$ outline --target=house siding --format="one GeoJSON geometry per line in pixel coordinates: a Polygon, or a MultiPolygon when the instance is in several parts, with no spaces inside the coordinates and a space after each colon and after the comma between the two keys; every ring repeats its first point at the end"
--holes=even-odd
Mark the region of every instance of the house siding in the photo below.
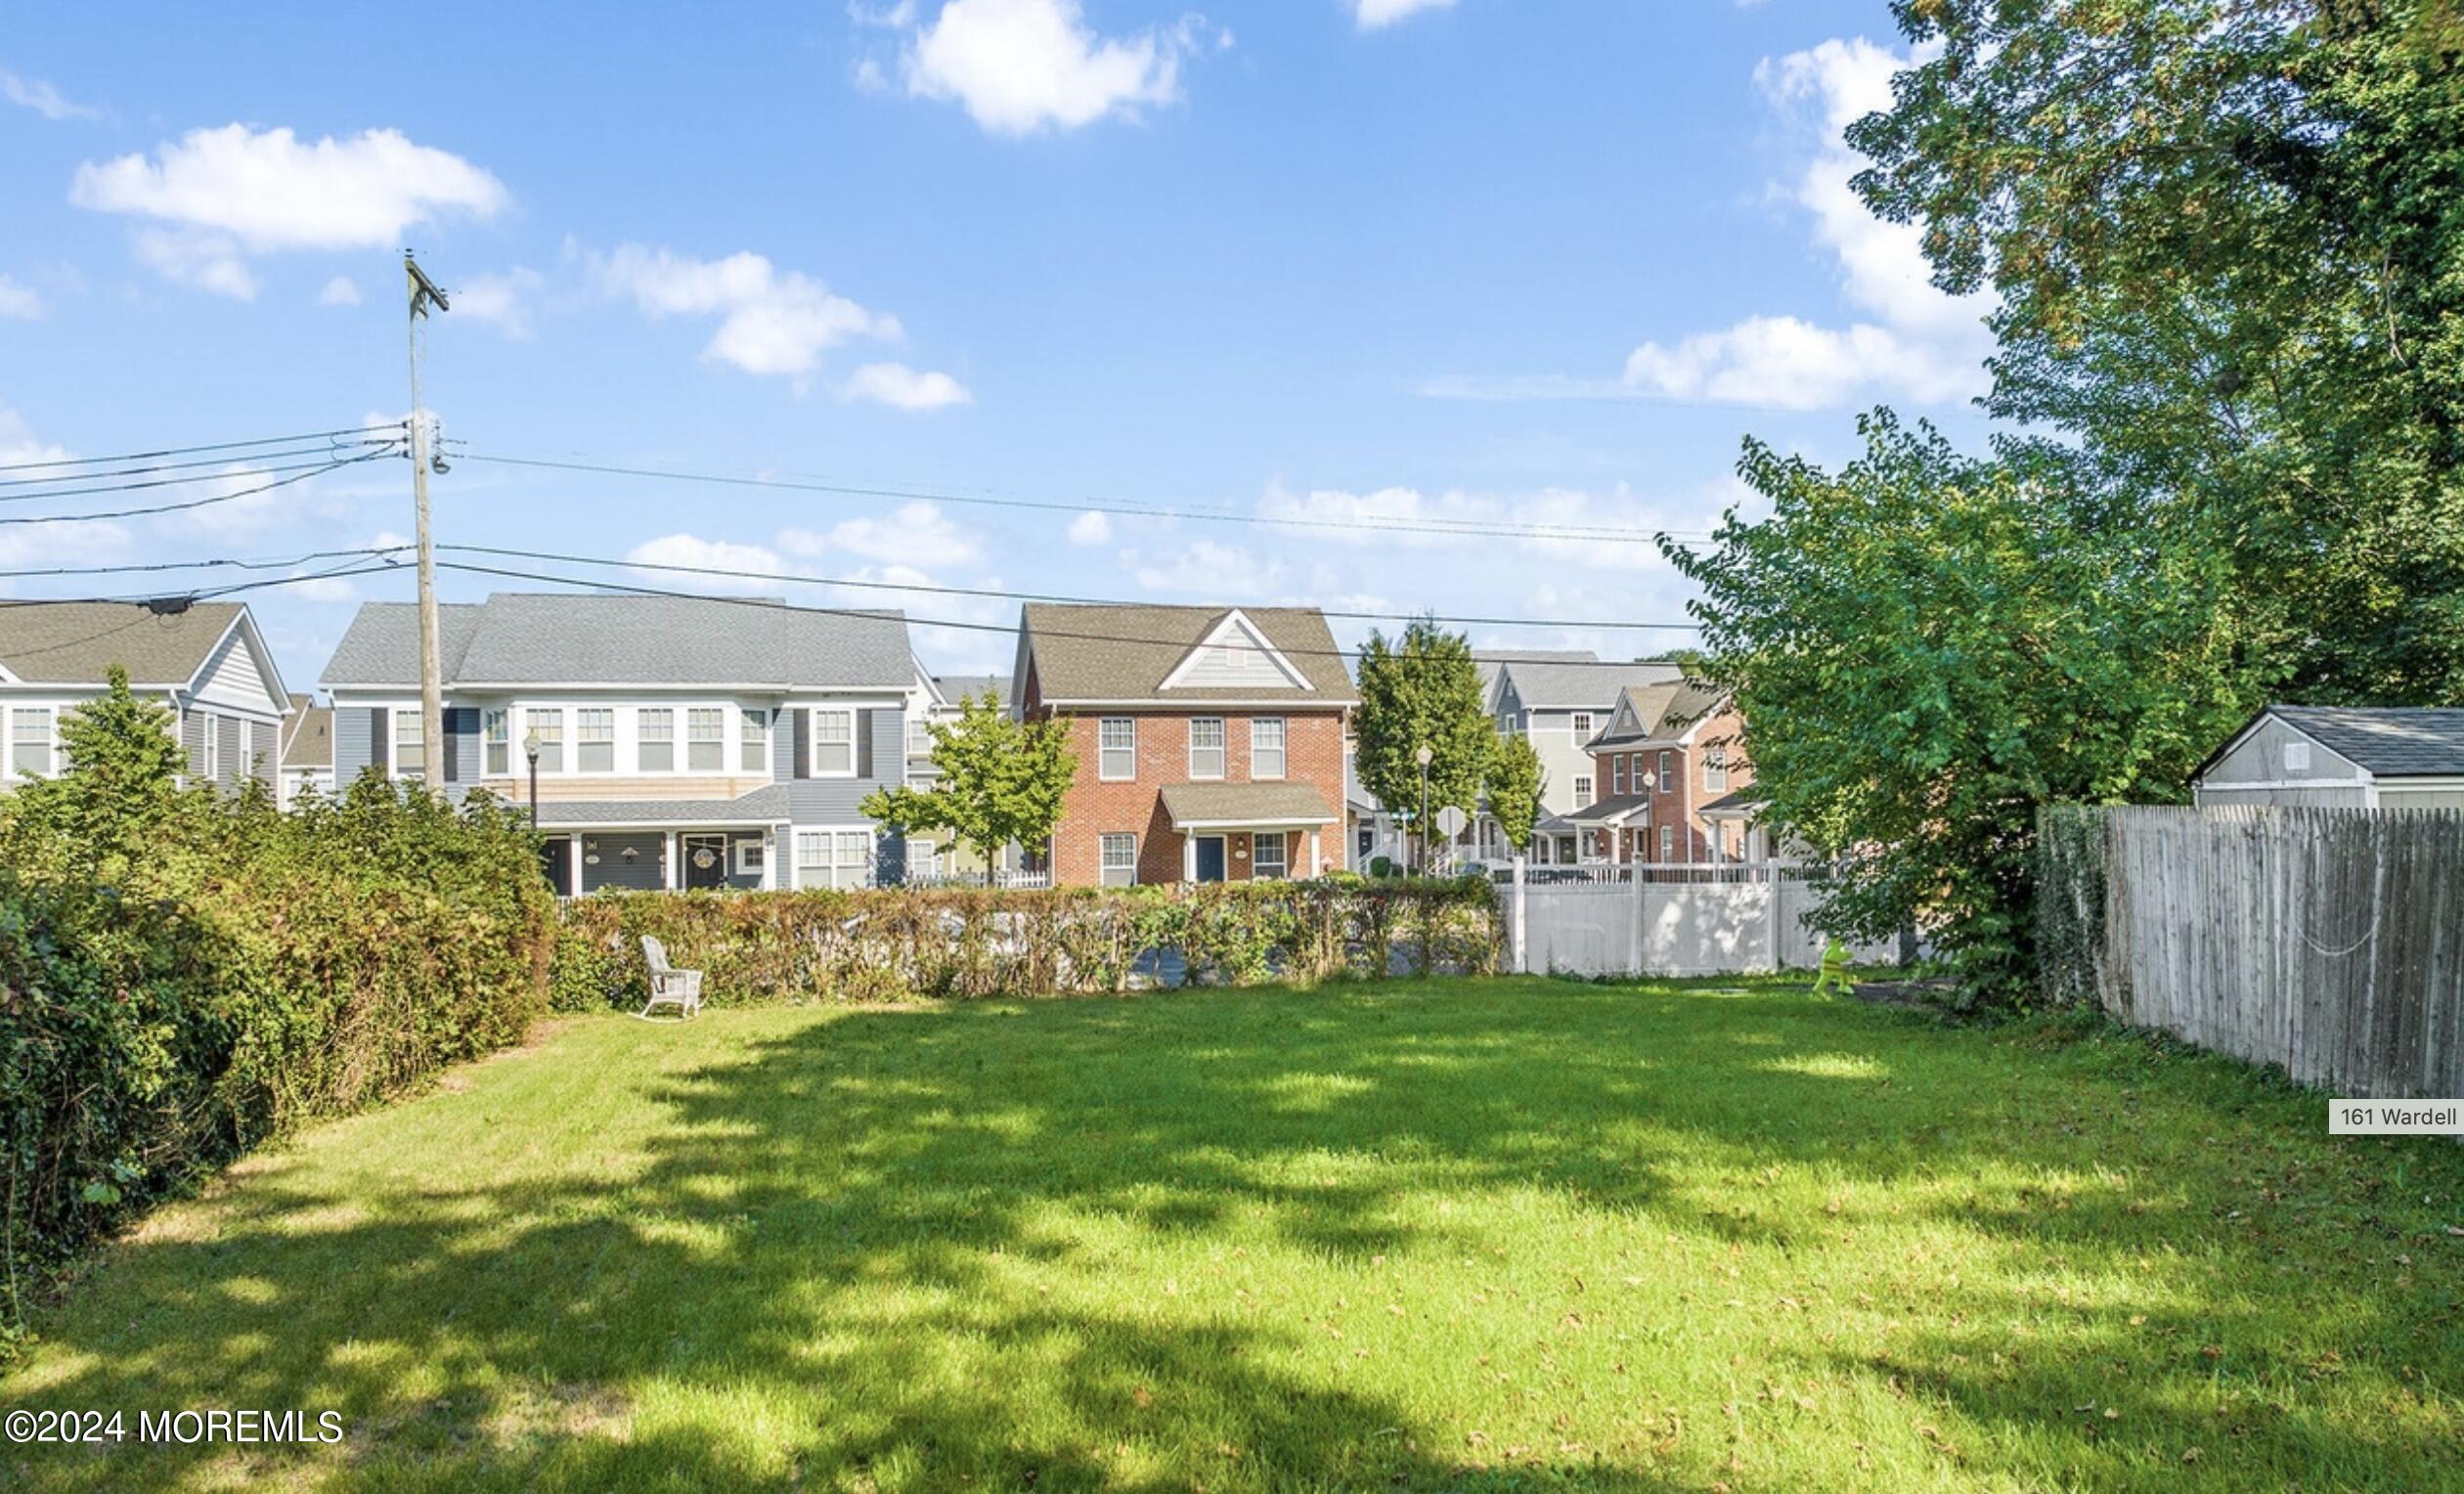
{"type": "Polygon", "coordinates": [[[585,895],[604,889],[652,892],[666,886],[665,851],[669,837],[660,831],[627,832],[582,831],[582,891],[585,895]],[[624,853],[629,850],[635,853],[633,859],[626,860],[624,853]]]}

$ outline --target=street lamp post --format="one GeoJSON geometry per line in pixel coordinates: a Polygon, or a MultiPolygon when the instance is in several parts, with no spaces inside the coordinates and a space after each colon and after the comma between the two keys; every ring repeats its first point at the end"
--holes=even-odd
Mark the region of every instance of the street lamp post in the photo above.
{"type": "Polygon", "coordinates": [[[529,798],[531,825],[536,835],[539,827],[538,782],[539,763],[541,752],[541,735],[534,725],[525,733],[524,744],[529,769],[529,798]]]}
{"type": "Polygon", "coordinates": [[[1433,757],[1432,749],[1426,742],[1418,748],[1415,756],[1421,778],[1421,804],[1419,820],[1415,827],[1418,832],[1421,846],[1420,872],[1424,877],[1429,874],[1429,854],[1430,850],[1429,827],[1430,795],[1429,772],[1433,757]]]}

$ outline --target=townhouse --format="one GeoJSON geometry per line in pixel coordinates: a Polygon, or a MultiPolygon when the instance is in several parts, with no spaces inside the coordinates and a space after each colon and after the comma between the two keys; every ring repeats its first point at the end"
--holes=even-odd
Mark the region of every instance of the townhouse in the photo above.
{"type": "Polygon", "coordinates": [[[1315,609],[1030,603],[1023,609],[1013,675],[1021,719],[1064,722],[1079,767],[1051,845],[1035,852],[1058,885],[1123,885],[1308,876],[1344,867],[1345,733],[1357,694],[1324,617],[1315,609]]]}
{"type": "MultiPolygon", "coordinates": [[[[1010,677],[1002,675],[937,676],[919,672],[907,721],[907,779],[917,789],[930,790],[941,776],[932,759],[932,726],[957,720],[965,702],[989,699],[1004,714],[1012,709],[1010,677]]],[[[987,869],[982,854],[944,832],[908,832],[904,854],[908,881],[956,880],[978,883],[987,869]]],[[[995,868],[1006,877],[1014,876],[1018,857],[1015,847],[1003,852],[995,868]]]]}
{"type": "Polygon", "coordinates": [[[1752,822],[1752,769],[1743,744],[1743,724],[1726,691],[1695,680],[1625,685],[1602,728],[1584,745],[1592,761],[1592,802],[1542,822],[1544,838],[1572,838],[1580,861],[1678,863],[1754,858],[1769,854],[1752,822]]]}
{"type": "Polygon", "coordinates": [[[426,781],[456,802],[477,787],[530,808],[546,837],[545,869],[557,892],[576,896],[600,890],[854,887],[900,879],[904,846],[858,809],[873,789],[907,781],[907,719],[919,674],[902,614],[803,609],[772,601],[511,592],[440,609],[446,737],[433,754],[421,740],[417,608],[403,603],[363,605],[322,679],[332,702],[333,771],[344,784],[372,769],[396,779],[426,781]]]}
{"type": "MultiPolygon", "coordinates": [[[[1501,737],[1522,736],[1532,744],[1542,770],[1540,816],[1543,821],[1577,811],[1598,799],[1599,773],[1591,743],[1612,717],[1627,687],[1677,683],[1684,674],[1676,664],[1659,660],[1602,661],[1589,654],[1532,652],[1496,657],[1488,701],[1501,737]]],[[[1575,835],[1562,831],[1535,835],[1530,857],[1541,865],[1577,859],[1575,835]]],[[[1512,854],[1493,815],[1483,813],[1474,828],[1479,856],[1495,858],[1512,854]]]]}
{"type": "Polygon", "coordinates": [[[106,692],[108,672],[114,664],[125,670],[133,692],[164,705],[186,757],[186,781],[234,789],[253,777],[273,788],[288,695],[254,621],[244,604],[203,601],[158,611],[149,604],[107,602],[15,602],[0,609],[0,717],[5,717],[5,740],[0,740],[0,791],[63,770],[60,726],[64,716],[106,692]]]}
{"type": "Polygon", "coordinates": [[[289,696],[290,710],[281,730],[278,792],[278,804],[286,810],[294,807],[304,795],[313,793],[330,798],[336,790],[332,743],[332,712],[330,706],[317,706],[310,695],[295,692],[289,696]]]}

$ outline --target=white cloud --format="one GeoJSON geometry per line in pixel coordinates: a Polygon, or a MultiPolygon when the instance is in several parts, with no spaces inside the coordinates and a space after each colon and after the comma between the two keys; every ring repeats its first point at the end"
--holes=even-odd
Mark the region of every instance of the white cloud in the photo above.
{"type": "Polygon", "coordinates": [[[4,275],[0,275],[0,317],[34,320],[43,316],[46,308],[42,299],[34,289],[4,275]]]}
{"type": "Polygon", "coordinates": [[[1352,0],[1356,23],[1361,30],[1377,29],[1421,12],[1449,8],[1455,0],[1352,0]]]}
{"type": "Polygon", "coordinates": [[[1466,551],[1495,565],[1514,552],[1581,570],[1646,572],[1670,569],[1650,537],[1664,531],[1696,532],[1707,529],[1721,507],[1751,499],[1729,480],[1707,491],[1670,501],[1645,499],[1621,485],[1602,493],[1555,487],[1506,495],[1450,489],[1432,495],[1413,487],[1394,486],[1362,492],[1324,488],[1298,494],[1279,482],[1268,484],[1255,508],[1260,516],[1298,525],[1289,533],[1307,535],[1311,542],[1364,549],[1466,551]],[[1504,534],[1505,529],[1539,530],[1542,534],[1504,534]]]}
{"type": "Polygon", "coordinates": [[[141,231],[136,246],[140,259],[175,281],[244,298],[255,293],[244,256],[277,251],[366,248],[397,244],[410,225],[455,216],[489,217],[504,209],[508,194],[492,174],[451,153],[415,144],[396,130],[371,130],[354,137],[302,143],[287,127],[259,131],[238,123],[216,129],[198,129],[160,147],[153,159],[141,153],[79,165],[71,181],[70,200],[79,207],[147,219],[159,226],[141,231]]]}
{"type": "Polygon", "coordinates": [[[625,554],[628,562],[638,566],[678,566],[706,569],[727,574],[681,579],[676,573],[646,570],[642,574],[663,586],[774,595],[782,589],[775,577],[790,570],[779,554],[764,547],[706,539],[687,533],[675,533],[636,545],[625,554]]]}
{"type": "Polygon", "coordinates": [[[1111,542],[1113,528],[1109,516],[1101,510],[1087,510],[1074,518],[1067,529],[1068,542],[1075,546],[1085,547],[1099,546],[1111,542]]]}
{"type": "Polygon", "coordinates": [[[182,498],[210,496],[220,501],[178,512],[170,517],[191,531],[217,536],[245,536],[276,528],[294,529],[312,518],[330,518],[346,512],[338,497],[320,493],[316,476],[286,482],[294,473],[269,471],[256,465],[233,463],[214,476],[202,492],[181,489],[182,498]]]}
{"type": "Polygon", "coordinates": [[[897,362],[865,365],[857,369],[839,389],[843,400],[870,400],[914,413],[972,403],[972,393],[952,375],[938,372],[919,372],[897,362]]]}
{"type": "MultiPolygon", "coordinates": [[[[131,539],[128,530],[114,521],[93,522],[45,522],[0,526],[0,564],[17,565],[84,558],[125,551],[131,539]]],[[[22,466],[39,462],[62,462],[74,456],[66,447],[40,439],[13,409],[0,405],[0,466],[22,466]]]]}
{"type": "Polygon", "coordinates": [[[607,255],[588,255],[590,275],[603,293],[633,299],[646,315],[717,315],[722,319],[703,355],[757,374],[804,375],[812,372],[824,351],[855,336],[896,340],[903,334],[896,317],[871,312],[799,272],[779,270],[762,255],[742,251],[716,261],[699,260],[628,242],[607,255]]]}
{"type": "Polygon", "coordinates": [[[0,96],[12,104],[30,109],[49,120],[93,119],[101,117],[101,110],[67,101],[50,82],[0,71],[0,96]]]}
{"type": "Polygon", "coordinates": [[[1194,603],[1259,600],[1276,593],[1283,577],[1282,563],[1234,546],[1203,539],[1193,541],[1173,553],[1150,557],[1127,551],[1122,558],[1139,587],[1146,590],[1172,593],[1175,600],[1194,603]]]}
{"type": "Polygon", "coordinates": [[[530,299],[544,284],[544,277],[535,270],[518,266],[506,272],[474,275],[448,288],[453,315],[493,325],[510,338],[523,341],[531,335],[530,299]]]}
{"type": "Polygon", "coordinates": [[[348,306],[361,304],[362,295],[355,284],[349,277],[337,275],[330,279],[319,294],[318,303],[325,306],[348,306]]]}
{"type": "Polygon", "coordinates": [[[783,531],[778,538],[779,546],[791,554],[812,557],[842,552],[876,560],[919,566],[977,563],[986,553],[979,535],[952,522],[941,506],[928,501],[907,502],[887,515],[857,517],[841,521],[823,533],[802,528],[783,531]]]}
{"type": "Polygon", "coordinates": [[[949,0],[931,23],[915,31],[904,57],[904,79],[910,95],[959,102],[982,128],[996,134],[1027,135],[1049,128],[1074,129],[1113,114],[1133,117],[1141,108],[1177,101],[1179,62],[1197,47],[1204,20],[1193,15],[1174,25],[1121,37],[1103,38],[1086,26],[1078,0],[949,0]]]}

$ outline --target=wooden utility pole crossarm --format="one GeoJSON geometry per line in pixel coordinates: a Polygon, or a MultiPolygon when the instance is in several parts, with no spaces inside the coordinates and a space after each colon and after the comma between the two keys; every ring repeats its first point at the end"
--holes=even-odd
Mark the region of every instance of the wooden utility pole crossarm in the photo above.
{"type": "Polygon", "coordinates": [[[441,642],[427,482],[431,455],[428,446],[429,426],[419,388],[420,324],[431,304],[439,313],[451,309],[445,292],[428,279],[406,248],[405,261],[409,297],[409,343],[412,406],[408,448],[414,474],[421,706],[420,723],[423,782],[430,787],[440,782],[444,751],[441,681],[441,642]]]}

